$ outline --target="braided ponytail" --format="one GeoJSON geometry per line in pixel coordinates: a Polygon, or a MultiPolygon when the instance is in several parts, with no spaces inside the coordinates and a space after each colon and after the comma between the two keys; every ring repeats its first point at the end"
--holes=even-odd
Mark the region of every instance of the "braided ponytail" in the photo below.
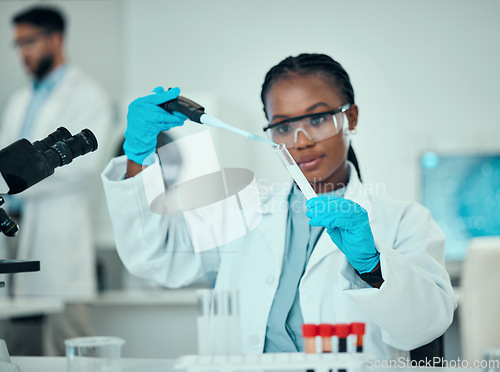
{"type": "MultiPolygon", "coordinates": [[[[264,112],[267,118],[265,106],[266,97],[273,84],[282,78],[286,78],[290,75],[296,74],[301,75],[320,75],[329,80],[332,85],[336,87],[347,103],[354,104],[354,91],[350,81],[349,75],[339,63],[328,56],[323,54],[301,54],[295,57],[288,57],[269,70],[265,77],[261,92],[261,100],[264,106],[264,112]]],[[[347,158],[355,167],[361,181],[361,176],[357,159],[351,145],[350,144],[347,158]]]]}

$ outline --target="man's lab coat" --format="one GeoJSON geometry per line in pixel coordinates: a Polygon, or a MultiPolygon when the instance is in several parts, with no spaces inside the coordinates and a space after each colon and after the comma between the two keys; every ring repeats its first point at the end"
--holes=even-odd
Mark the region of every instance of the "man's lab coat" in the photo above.
{"type": "MultiPolygon", "coordinates": [[[[55,86],[36,117],[31,136],[28,140],[33,141],[42,139],[59,127],[66,127],[74,136],[86,127],[93,132],[99,143],[98,150],[75,159],[71,164],[55,169],[54,174],[28,189],[18,195],[23,201],[22,221],[20,225],[19,238],[18,259],[41,261],[41,272],[16,274],[14,293],[20,296],[54,296],[77,301],[92,298],[96,293],[95,259],[92,223],[93,193],[89,191],[104,166],[107,145],[112,123],[112,111],[109,99],[96,82],[75,66],[69,65],[60,83],[55,86]]],[[[5,109],[0,130],[0,144],[2,148],[18,140],[25,114],[33,92],[30,87],[25,87],[12,96],[5,109]]]]}
{"type": "MultiPolygon", "coordinates": [[[[402,202],[368,194],[367,187],[360,182],[351,163],[351,177],[344,197],[363,205],[368,212],[376,246],[380,253],[382,273],[385,281],[379,289],[371,287],[358,277],[344,255],[335,245],[326,232],[320,238],[313,251],[299,285],[301,307],[305,323],[337,323],[366,322],[365,351],[375,359],[395,359],[409,356],[408,351],[427,343],[444,333],[451,323],[456,305],[449,277],[444,267],[444,235],[432,219],[429,211],[417,203],[402,202]]],[[[126,157],[112,159],[102,175],[119,255],[129,271],[137,276],[153,280],[167,287],[178,287],[206,279],[217,272],[216,289],[239,289],[241,305],[241,338],[243,353],[262,353],[264,346],[267,319],[279,281],[285,245],[285,234],[288,208],[286,208],[290,185],[285,185],[285,192],[276,192],[262,203],[263,216],[259,227],[241,238],[218,249],[195,253],[190,244],[190,237],[183,218],[152,213],[149,208],[144,187],[144,175],[160,174],[157,162],[133,178],[122,180],[126,167],[126,157]]]]}

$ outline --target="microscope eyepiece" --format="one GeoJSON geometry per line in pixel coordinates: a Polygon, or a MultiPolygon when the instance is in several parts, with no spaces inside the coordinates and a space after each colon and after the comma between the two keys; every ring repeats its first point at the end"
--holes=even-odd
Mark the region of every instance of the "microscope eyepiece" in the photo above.
{"type": "Polygon", "coordinates": [[[66,139],[61,140],[54,143],[51,148],[45,151],[48,158],[52,160],[54,167],[61,166],[71,163],[74,158],[84,155],[97,149],[98,145],[97,140],[93,133],[89,129],[84,129],[79,133],[66,139]]]}
{"type": "Polygon", "coordinates": [[[71,163],[75,158],[96,150],[98,146],[97,139],[89,129],[85,129],[73,136],[66,128],[61,127],[42,140],[31,143],[26,139],[22,139],[17,141],[5,148],[0,150],[0,173],[8,187],[8,194],[16,194],[21,192],[49,176],[53,174],[55,168],[71,163]]]}
{"type": "Polygon", "coordinates": [[[67,129],[63,127],[59,127],[58,129],[50,134],[45,138],[41,140],[33,142],[33,148],[37,151],[45,151],[52,147],[56,142],[68,139],[71,137],[71,133],[67,129]]]}

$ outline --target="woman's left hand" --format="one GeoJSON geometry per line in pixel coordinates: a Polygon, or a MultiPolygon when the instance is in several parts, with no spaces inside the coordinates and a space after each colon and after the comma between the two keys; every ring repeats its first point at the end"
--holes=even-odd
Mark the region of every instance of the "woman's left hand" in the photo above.
{"type": "Polygon", "coordinates": [[[367,211],[358,204],[350,200],[333,195],[323,195],[308,200],[306,205],[308,209],[306,214],[310,219],[309,224],[313,226],[322,226],[326,228],[329,235],[334,243],[345,255],[352,266],[361,274],[370,272],[376,267],[380,260],[380,255],[375,246],[373,235],[370,226],[367,211]]]}

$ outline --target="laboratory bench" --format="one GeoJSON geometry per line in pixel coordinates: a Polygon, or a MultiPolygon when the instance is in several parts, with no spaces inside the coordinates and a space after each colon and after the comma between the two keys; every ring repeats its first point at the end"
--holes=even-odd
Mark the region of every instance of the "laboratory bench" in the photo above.
{"type": "Polygon", "coordinates": [[[0,319],[6,319],[16,317],[25,317],[58,313],[62,312],[64,309],[64,302],[58,299],[44,298],[22,298],[16,299],[4,298],[0,300],[0,319]]]}
{"type": "MultiPolygon", "coordinates": [[[[67,361],[65,357],[10,357],[13,363],[20,367],[21,372],[38,372],[42,371],[59,372],[67,372],[67,361]]],[[[175,360],[171,359],[135,359],[123,358],[121,361],[121,372],[165,372],[174,371],[173,367],[175,360]]]]}
{"type": "MultiPolygon", "coordinates": [[[[129,358],[175,358],[180,355],[193,354],[197,353],[197,342],[195,290],[204,286],[175,289],[166,289],[154,284],[132,276],[123,266],[114,247],[111,249],[104,249],[98,250],[98,255],[103,267],[101,282],[104,290],[101,294],[91,305],[91,314],[95,328],[100,334],[120,337],[126,340],[122,356],[129,358]]],[[[445,355],[448,360],[455,360],[462,356],[460,331],[459,326],[459,309],[457,309],[453,323],[445,334],[445,355]]],[[[462,294],[460,287],[454,287],[457,304],[461,302],[462,294]]]]}
{"type": "MultiPolygon", "coordinates": [[[[116,336],[125,339],[126,343],[123,348],[123,356],[131,358],[175,358],[181,355],[197,353],[197,333],[196,322],[197,312],[195,300],[195,289],[150,289],[139,291],[109,291],[104,293],[91,304],[91,314],[95,328],[102,335],[116,336]]],[[[461,356],[460,334],[458,324],[459,311],[457,311],[455,320],[445,335],[445,354],[448,359],[455,360],[461,356]]],[[[457,302],[460,302],[460,291],[456,290],[457,302]]]]}
{"type": "MultiPolygon", "coordinates": [[[[197,352],[197,342],[195,289],[187,289],[171,290],[165,289],[132,290],[130,291],[116,290],[102,293],[89,303],[89,314],[96,335],[120,337],[126,341],[121,353],[124,357],[135,358],[174,358],[184,354],[193,354],[197,352]]],[[[6,297],[0,299],[0,339],[2,339],[6,319],[13,318],[37,316],[64,312],[64,302],[56,299],[38,298],[21,298],[13,300],[6,297]]]]}
{"type": "Polygon", "coordinates": [[[197,350],[197,315],[195,289],[148,289],[123,291],[119,290],[104,292],[90,304],[90,314],[96,334],[119,337],[125,340],[125,344],[122,349],[122,356],[130,358],[174,358],[186,354],[195,354],[197,350]]]}
{"type": "Polygon", "coordinates": [[[154,306],[158,305],[173,306],[196,305],[195,289],[152,289],[150,290],[114,290],[101,293],[92,303],[95,306],[154,306]]]}
{"type": "MultiPolygon", "coordinates": [[[[126,358],[176,358],[181,355],[197,354],[197,316],[195,288],[171,289],[149,288],[131,290],[112,290],[101,293],[96,299],[89,303],[90,318],[96,335],[120,337],[126,341],[122,349],[122,356],[126,358]]],[[[60,312],[64,310],[64,305],[61,301],[44,299],[21,299],[13,300],[0,300],[0,320],[12,317],[31,316],[60,312]]],[[[445,335],[445,357],[450,360],[455,360],[461,356],[460,334],[458,324],[459,311],[457,311],[455,320],[445,335]]],[[[460,302],[460,290],[456,291],[457,302],[460,302]]],[[[0,322],[0,340],[2,335],[0,322]]]]}
{"type": "MultiPolygon", "coordinates": [[[[19,366],[22,372],[38,372],[42,371],[61,372],[66,372],[67,365],[66,358],[62,357],[12,357],[12,362],[19,366]]],[[[121,359],[121,372],[173,372],[178,370],[174,368],[175,359],[150,359],[128,358],[121,359]]],[[[458,371],[477,371],[477,369],[463,368],[433,368],[432,370],[447,372],[458,371]]],[[[403,372],[410,371],[420,371],[429,370],[429,368],[391,368],[390,371],[399,371],[403,372]]],[[[370,370],[368,367],[366,370],[370,370]]]]}

